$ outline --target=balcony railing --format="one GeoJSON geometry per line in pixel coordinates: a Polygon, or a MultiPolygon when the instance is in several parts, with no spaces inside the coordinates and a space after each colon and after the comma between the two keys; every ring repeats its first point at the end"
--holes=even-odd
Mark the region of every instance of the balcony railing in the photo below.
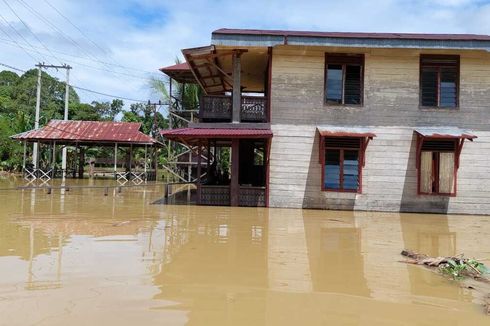
{"type": "MultiPolygon", "coordinates": [[[[201,205],[228,206],[230,205],[230,192],[231,190],[229,185],[201,185],[200,190],[200,201],[201,205]]],[[[239,206],[260,207],[265,207],[266,187],[239,186],[239,206]]]]}
{"type": "MultiPolygon", "coordinates": [[[[214,95],[212,96],[202,96],[200,103],[200,111],[199,113],[201,122],[232,122],[232,96],[222,95],[214,95]]],[[[240,121],[245,122],[267,122],[268,118],[267,98],[258,96],[241,96],[240,121]]]]}

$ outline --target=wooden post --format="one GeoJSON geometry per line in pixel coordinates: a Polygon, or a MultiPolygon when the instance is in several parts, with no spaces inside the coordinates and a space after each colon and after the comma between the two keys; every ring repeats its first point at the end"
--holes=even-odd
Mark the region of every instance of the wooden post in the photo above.
{"type": "Polygon", "coordinates": [[[129,155],[129,172],[128,179],[131,179],[132,165],[132,144],[130,144],[129,155]]]}
{"type": "Polygon", "coordinates": [[[240,139],[232,139],[231,172],[230,197],[231,206],[239,206],[239,149],[239,145],[240,139]]]}
{"type": "Polygon", "coordinates": [[[232,123],[240,123],[241,99],[241,57],[240,59],[241,53],[239,52],[234,52],[232,59],[233,70],[232,74],[233,76],[232,111],[232,123]]]}
{"type": "Polygon", "coordinates": [[[78,176],[81,180],[84,176],[84,167],[85,159],[84,161],[85,155],[85,149],[82,147],[80,147],[79,150],[79,174],[78,176]]]}
{"type": "Polygon", "coordinates": [[[201,162],[202,148],[201,144],[198,144],[198,148],[197,173],[197,203],[198,205],[201,204],[201,162]]]}

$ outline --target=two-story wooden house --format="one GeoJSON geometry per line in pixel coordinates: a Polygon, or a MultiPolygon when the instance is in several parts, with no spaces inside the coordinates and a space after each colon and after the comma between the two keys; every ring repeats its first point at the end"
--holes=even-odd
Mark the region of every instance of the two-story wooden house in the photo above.
{"type": "Polygon", "coordinates": [[[199,116],[200,122],[186,128],[162,131],[163,137],[195,146],[214,155],[201,167],[207,169],[207,177],[197,183],[199,204],[364,210],[488,214],[490,209],[490,36],[477,35],[367,33],[338,33],[221,29],[213,32],[211,46],[182,50],[188,64],[161,69],[174,79],[197,82],[205,93],[201,100],[199,116]],[[217,171],[220,148],[231,148],[230,172],[217,171]]]}

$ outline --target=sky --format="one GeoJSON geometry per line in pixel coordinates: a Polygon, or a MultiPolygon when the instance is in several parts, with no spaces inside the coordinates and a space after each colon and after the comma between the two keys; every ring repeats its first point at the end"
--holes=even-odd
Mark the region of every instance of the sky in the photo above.
{"type": "MultiPolygon", "coordinates": [[[[452,33],[490,34],[490,0],[381,0],[375,1],[331,0],[285,0],[281,1],[265,0],[206,1],[201,0],[5,0],[0,0],[0,63],[25,70],[33,68],[37,62],[56,64],[66,63],[74,67],[70,72],[70,84],[107,94],[124,97],[140,101],[157,100],[159,96],[150,90],[148,83],[149,77],[164,78],[157,68],[174,64],[176,58],[182,58],[180,49],[209,45],[212,31],[221,28],[279,29],[319,31],[452,33]]],[[[111,97],[77,90],[83,102],[111,100],[111,97]]],[[[52,75],[64,80],[64,71],[49,70],[52,75]]],[[[127,99],[126,104],[133,103],[127,99]]]]}

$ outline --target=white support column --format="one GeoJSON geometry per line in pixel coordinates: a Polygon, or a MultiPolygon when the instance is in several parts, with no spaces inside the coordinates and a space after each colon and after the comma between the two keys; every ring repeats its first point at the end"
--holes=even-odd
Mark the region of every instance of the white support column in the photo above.
{"type": "MultiPolygon", "coordinates": [[[[69,72],[71,68],[71,67],[68,66],[66,70],[66,76],[65,95],[65,99],[64,116],[64,120],[67,121],[68,119],[68,114],[69,94],[69,72]]],[[[67,149],[65,145],[62,150],[62,178],[64,179],[66,175],[67,159],[67,149]]]]}
{"type": "MultiPolygon", "coordinates": [[[[37,89],[36,98],[35,119],[34,128],[37,129],[39,128],[40,109],[41,95],[41,85],[42,65],[40,64],[39,63],[38,68],[37,89]]],[[[38,165],[38,158],[39,144],[38,142],[34,142],[33,147],[33,156],[32,154],[33,165],[34,169],[37,169],[38,165]]]]}
{"type": "Polygon", "coordinates": [[[146,179],[147,165],[147,145],[145,145],[144,161],[144,169],[145,177],[146,179]]]}
{"type": "Polygon", "coordinates": [[[118,149],[118,145],[119,144],[115,143],[114,152],[114,174],[118,173],[117,172],[117,159],[118,149]]]}
{"type": "Polygon", "coordinates": [[[24,141],[23,148],[23,164],[22,162],[23,173],[24,173],[26,166],[26,159],[27,147],[27,143],[28,142],[24,141]]]}

